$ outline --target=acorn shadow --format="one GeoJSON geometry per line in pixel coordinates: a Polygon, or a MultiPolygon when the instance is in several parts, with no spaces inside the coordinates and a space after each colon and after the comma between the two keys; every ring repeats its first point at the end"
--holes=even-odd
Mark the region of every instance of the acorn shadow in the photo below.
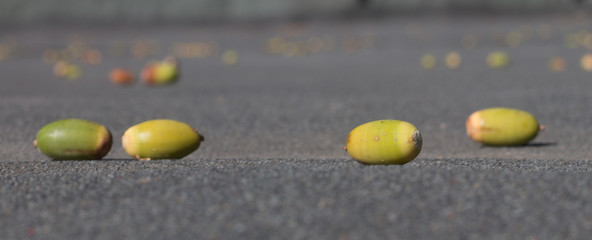
{"type": "Polygon", "coordinates": [[[557,143],[555,142],[537,142],[535,143],[529,143],[524,145],[512,146],[495,146],[485,145],[481,145],[481,148],[535,148],[544,147],[557,146],[557,143]]]}
{"type": "Polygon", "coordinates": [[[553,146],[557,146],[557,143],[555,142],[540,142],[536,143],[530,143],[526,145],[523,146],[525,147],[544,147],[553,146]]]}
{"type": "Polygon", "coordinates": [[[97,161],[140,161],[134,158],[102,158],[104,159],[96,160],[97,161]]]}
{"type": "Polygon", "coordinates": [[[131,161],[138,161],[137,159],[133,158],[104,158],[102,159],[83,160],[67,160],[53,159],[50,161],[59,162],[80,162],[97,161],[113,162],[116,161],[128,162],[131,161]]]}
{"type": "Polygon", "coordinates": [[[155,160],[145,159],[127,158],[105,158],[100,160],[94,160],[97,161],[112,161],[135,162],[158,162],[171,161],[175,161],[180,159],[153,159],[155,160]]]}

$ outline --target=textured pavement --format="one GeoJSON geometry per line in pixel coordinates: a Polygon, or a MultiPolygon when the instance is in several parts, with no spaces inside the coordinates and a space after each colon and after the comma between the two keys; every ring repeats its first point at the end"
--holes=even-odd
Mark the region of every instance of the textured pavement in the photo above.
{"type": "Polygon", "coordinates": [[[37,27],[1,30],[0,46],[13,46],[13,52],[0,63],[0,237],[11,239],[399,239],[586,239],[592,231],[591,185],[592,157],[591,123],[592,74],[580,69],[579,59],[590,50],[585,46],[565,47],[571,35],[586,30],[590,22],[585,15],[556,15],[520,17],[438,17],[326,22],[186,26],[37,27]],[[365,166],[351,159],[343,149],[348,132],[359,124],[374,120],[391,118],[411,122],[422,132],[424,145],[417,159],[403,166],[365,166]],[[31,146],[37,131],[51,121],[72,117],[88,119],[106,125],[115,137],[111,152],[102,161],[51,161],[31,146]],[[184,159],[141,162],[128,157],[121,147],[120,137],[129,126],[154,118],[169,118],[189,123],[207,137],[199,149],[184,159]],[[513,107],[529,111],[547,128],[531,144],[521,147],[485,147],[471,141],[464,132],[465,120],[472,111],[495,106],[513,107]],[[181,58],[182,78],[173,86],[150,88],[139,83],[123,89],[108,82],[108,71],[116,66],[139,70],[148,60],[161,58],[178,43],[216,42],[218,49],[212,56],[203,58],[181,58]],[[51,65],[42,60],[47,49],[64,49],[75,40],[104,54],[99,65],[80,64],[84,74],[75,81],[54,78],[51,65]],[[267,39],[279,36],[294,42],[305,42],[314,37],[334,40],[333,47],[322,52],[290,57],[266,52],[267,39]],[[509,52],[513,63],[506,69],[498,70],[486,67],[486,54],[497,49],[509,52]],[[139,58],[130,53],[138,41],[155,41],[155,53],[139,58]],[[444,67],[443,57],[452,50],[462,55],[462,66],[453,70],[444,67]],[[427,53],[437,56],[438,66],[429,72],[421,68],[418,60],[427,53]],[[568,64],[564,72],[552,72],[547,68],[550,57],[563,57],[568,64]],[[240,56],[236,66],[226,66],[219,57],[230,48],[240,56]],[[512,30],[523,36],[519,46],[507,46],[505,39],[512,30]],[[473,49],[460,44],[468,33],[477,39],[473,49]],[[123,53],[112,53],[113,46],[123,46],[123,53]]]}

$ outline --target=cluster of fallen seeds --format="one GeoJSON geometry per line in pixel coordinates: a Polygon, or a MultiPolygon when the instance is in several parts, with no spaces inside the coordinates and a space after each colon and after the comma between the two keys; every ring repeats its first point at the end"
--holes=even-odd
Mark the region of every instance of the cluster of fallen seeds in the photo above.
{"type": "MultiPolygon", "coordinates": [[[[101,159],[110,151],[112,144],[112,136],[110,131],[103,125],[83,119],[65,119],[53,122],[43,127],[37,134],[34,144],[42,153],[53,159],[60,160],[84,160],[101,159]]],[[[122,135],[122,146],[129,155],[139,160],[164,159],[177,159],[185,157],[197,149],[204,138],[199,132],[187,124],[178,121],[165,119],[158,119],[144,122],[131,127],[122,135]]]]}
{"type": "MultiPolygon", "coordinates": [[[[404,164],[413,160],[418,156],[422,148],[423,139],[418,129],[408,122],[387,119],[369,122],[354,128],[348,136],[345,149],[351,157],[364,164],[404,164]]],[[[68,160],[102,159],[110,150],[112,143],[111,133],[105,126],[82,119],[65,119],[48,124],[38,132],[34,145],[44,154],[53,159],[68,160]]],[[[204,138],[197,131],[187,124],[173,120],[159,119],[141,123],[129,128],[122,137],[122,146],[128,155],[140,160],[163,159],[178,159],[189,155],[199,147],[204,138]]],[[[542,128],[534,116],[527,112],[508,108],[491,108],[473,112],[466,121],[466,132],[471,139],[481,144],[495,146],[515,146],[527,144],[534,139],[542,128]]],[[[371,33],[339,39],[331,35],[317,36],[303,36],[298,27],[293,27],[284,34],[267,39],[264,44],[264,49],[268,54],[289,57],[305,56],[314,54],[332,52],[339,48],[350,54],[373,47],[377,38],[371,33]]],[[[220,56],[223,63],[229,67],[238,64],[239,56],[237,51],[230,49],[221,52],[218,43],[212,42],[185,42],[175,44],[171,51],[175,57],[168,57],[163,60],[148,63],[138,76],[146,85],[166,85],[175,82],[179,77],[179,66],[177,58],[201,58],[220,56]]],[[[46,51],[43,55],[44,61],[54,64],[54,73],[57,77],[74,80],[80,77],[82,73],[79,66],[70,62],[77,60],[89,65],[99,64],[102,60],[101,52],[75,42],[64,49],[46,51]]],[[[528,26],[494,35],[493,39],[497,44],[507,47],[516,47],[535,36],[542,40],[551,39],[554,30],[550,25],[540,25],[536,29],[528,26]]],[[[564,36],[564,45],[569,48],[581,48],[592,49],[592,33],[584,30],[564,36]]],[[[137,59],[144,59],[159,52],[159,42],[138,41],[131,48],[132,55],[137,59]]],[[[492,51],[485,58],[485,64],[492,69],[506,69],[512,61],[507,51],[492,51]]],[[[109,75],[111,82],[118,85],[129,85],[134,83],[136,76],[132,71],[122,68],[114,68],[109,75]]],[[[414,40],[430,42],[433,38],[432,34],[416,24],[410,24],[405,31],[414,40]]],[[[455,51],[451,51],[442,58],[445,66],[450,69],[458,69],[463,62],[461,55],[455,51]]],[[[560,72],[566,70],[567,62],[563,57],[555,56],[548,61],[548,67],[551,71],[560,72]]],[[[438,61],[435,55],[427,53],[420,58],[420,64],[423,69],[432,70],[437,67],[438,61]]],[[[460,46],[464,49],[473,49],[479,42],[478,37],[470,33],[462,35],[460,46]]],[[[585,71],[592,71],[592,54],[584,54],[580,60],[579,65],[585,71]]],[[[0,44],[0,60],[7,58],[14,50],[14,45],[0,44]]],[[[119,54],[127,48],[122,45],[114,45],[109,48],[113,54],[119,54]]]]}
{"type": "MultiPolygon", "coordinates": [[[[411,161],[417,157],[421,150],[423,141],[421,134],[417,128],[410,123],[398,120],[379,120],[363,124],[352,130],[348,136],[345,149],[351,157],[364,164],[404,164],[411,161]]],[[[58,160],[78,160],[101,159],[110,151],[112,143],[112,134],[104,125],[81,119],[65,119],[53,122],[43,127],[37,134],[34,144],[41,152],[51,158],[58,160]]],[[[199,132],[187,124],[173,120],[163,119],[157,119],[144,122],[131,127],[122,135],[122,145],[127,154],[139,160],[168,159],[180,159],[194,152],[200,145],[204,138],[199,132]]],[[[491,108],[475,112],[468,117],[466,124],[466,130],[469,137],[475,141],[485,145],[498,146],[514,146],[526,144],[536,137],[541,128],[535,118],[529,113],[520,110],[507,108],[491,108]]]]}
{"type": "MultiPolygon", "coordinates": [[[[487,66],[492,69],[502,69],[506,68],[510,65],[511,61],[510,55],[504,51],[493,51],[488,54],[485,60],[487,66]]],[[[548,62],[548,67],[550,71],[557,72],[562,72],[566,70],[568,64],[565,58],[558,56],[552,56],[548,62]]],[[[444,60],[445,66],[450,69],[455,69],[459,68],[462,62],[462,58],[459,53],[453,51],[445,55],[444,60]]],[[[437,66],[438,61],[436,56],[428,53],[423,55],[420,59],[420,66],[426,70],[434,70],[437,66]]],[[[592,54],[588,53],[583,55],[580,59],[579,64],[582,70],[588,72],[592,72],[592,54]]]]}
{"type": "MultiPolygon", "coordinates": [[[[345,149],[351,157],[365,164],[404,164],[414,159],[420,153],[422,146],[422,137],[418,129],[410,123],[397,120],[379,120],[363,124],[352,130],[348,136],[345,149]]],[[[536,119],[529,112],[508,108],[491,108],[477,111],[469,116],[466,123],[467,135],[475,141],[485,145],[496,146],[514,146],[525,145],[536,137],[541,127],[536,119]]]]}
{"type": "MultiPolygon", "coordinates": [[[[487,66],[493,69],[500,69],[504,68],[508,66],[510,62],[510,57],[506,52],[502,51],[495,51],[488,54],[486,58],[486,62],[487,66]]],[[[451,69],[455,69],[459,68],[462,62],[462,59],[459,53],[455,52],[449,52],[444,58],[444,62],[447,68],[451,69]]],[[[432,70],[436,68],[437,62],[436,57],[432,54],[426,54],[421,57],[420,62],[421,67],[426,70],[432,70]]]]}
{"type": "MultiPolygon", "coordinates": [[[[211,57],[219,55],[219,46],[217,42],[211,41],[209,42],[185,42],[177,43],[171,46],[170,55],[162,60],[149,62],[137,75],[131,70],[126,68],[118,67],[112,69],[108,76],[111,83],[121,86],[128,86],[134,83],[138,76],[143,83],[150,86],[168,85],[176,81],[179,77],[179,58],[202,58],[211,57]]],[[[74,41],[62,49],[48,49],[43,52],[42,58],[45,63],[53,65],[53,73],[57,78],[71,80],[77,80],[81,78],[83,74],[81,64],[88,65],[98,65],[102,63],[104,54],[100,51],[91,47],[82,41],[74,41]]],[[[151,40],[142,40],[131,43],[121,42],[113,42],[108,44],[108,52],[113,56],[127,56],[128,54],[139,60],[143,60],[149,57],[161,54],[163,46],[159,41],[151,40]]],[[[231,50],[226,50],[222,56],[222,61],[225,65],[230,66],[237,64],[238,58],[238,52],[231,50]]],[[[16,50],[16,46],[0,43],[0,61],[7,57],[16,50]]]]}
{"type": "MultiPolygon", "coordinates": [[[[144,84],[151,86],[167,85],[174,83],[179,77],[179,65],[177,59],[171,56],[170,56],[161,61],[154,61],[147,64],[140,74],[141,79],[144,84]]],[[[110,73],[109,77],[112,83],[117,85],[126,86],[130,85],[134,83],[134,74],[130,70],[119,68],[114,68],[110,73]]]]}

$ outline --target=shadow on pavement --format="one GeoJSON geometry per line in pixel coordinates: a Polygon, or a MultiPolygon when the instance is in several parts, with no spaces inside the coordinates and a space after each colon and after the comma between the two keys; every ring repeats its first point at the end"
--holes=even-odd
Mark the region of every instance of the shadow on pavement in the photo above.
{"type": "Polygon", "coordinates": [[[525,145],[513,146],[495,146],[485,145],[481,145],[481,148],[520,148],[539,147],[546,147],[555,146],[558,144],[555,142],[539,142],[535,143],[529,143],[525,145]]]}

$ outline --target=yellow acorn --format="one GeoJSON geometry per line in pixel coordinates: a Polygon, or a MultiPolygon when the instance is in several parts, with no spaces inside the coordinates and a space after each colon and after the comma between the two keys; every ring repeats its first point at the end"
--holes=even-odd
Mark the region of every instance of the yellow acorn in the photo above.
{"type": "Polygon", "coordinates": [[[510,58],[508,54],[506,52],[500,51],[495,51],[490,53],[487,57],[486,62],[487,60],[487,64],[490,68],[499,69],[504,68],[508,66],[510,62],[510,58]]]}
{"type": "Polygon", "coordinates": [[[433,70],[436,66],[436,59],[434,55],[430,54],[425,54],[425,55],[421,57],[420,61],[421,65],[422,68],[426,70],[433,70]]]}
{"type": "Polygon", "coordinates": [[[225,65],[229,66],[233,66],[237,64],[239,57],[237,52],[233,50],[228,50],[222,54],[222,59],[225,65]]]}
{"type": "Polygon", "coordinates": [[[149,64],[145,67],[141,73],[141,77],[142,81],[148,85],[163,85],[170,84],[174,82],[178,79],[179,75],[179,69],[177,60],[173,57],[169,56],[162,61],[157,62],[153,62],[149,64]]]}
{"type": "Polygon", "coordinates": [[[80,160],[101,159],[110,151],[112,143],[112,136],[109,130],[102,125],[89,121],[81,119],[65,119],[50,123],[42,128],[37,134],[34,144],[42,153],[54,159],[61,160],[80,160]]]}
{"type": "Polygon", "coordinates": [[[420,132],[411,124],[407,122],[396,120],[379,120],[366,123],[359,126],[352,130],[349,135],[347,141],[346,150],[351,157],[362,163],[369,164],[404,164],[414,159],[420,153],[422,145],[422,138],[420,132]]]}
{"type": "Polygon", "coordinates": [[[179,159],[184,157],[196,150],[204,139],[198,132],[190,126],[184,123],[178,121],[165,119],[158,119],[144,122],[131,127],[125,132],[122,138],[122,145],[126,152],[131,156],[141,160],[168,159],[179,159]]]}
{"type": "Polygon", "coordinates": [[[65,72],[65,78],[69,80],[76,80],[81,77],[82,72],[80,68],[76,65],[70,65],[66,67],[65,72]]]}
{"type": "Polygon", "coordinates": [[[513,146],[526,144],[536,137],[541,128],[534,116],[527,112],[516,109],[506,108],[489,108],[472,113],[467,120],[466,125],[467,135],[475,141],[486,145],[499,146],[513,146]]]}

